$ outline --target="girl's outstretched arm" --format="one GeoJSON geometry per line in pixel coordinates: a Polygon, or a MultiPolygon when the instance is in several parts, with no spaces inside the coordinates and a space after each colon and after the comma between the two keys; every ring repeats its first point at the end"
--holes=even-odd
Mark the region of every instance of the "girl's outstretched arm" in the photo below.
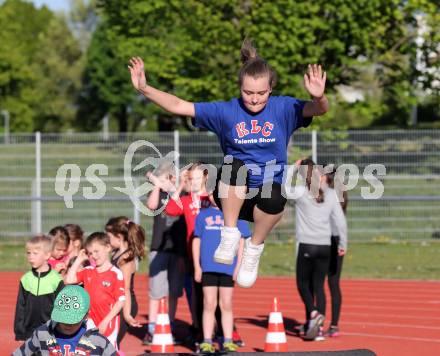
{"type": "Polygon", "coordinates": [[[304,76],[304,86],[308,93],[312,96],[313,100],[306,103],[303,109],[303,116],[306,117],[319,116],[324,114],[328,111],[329,107],[328,99],[326,97],[324,93],[325,89],[326,75],[326,71],[323,72],[321,66],[316,64],[312,65],[309,65],[307,73],[304,76]]]}
{"type": "Polygon", "coordinates": [[[140,57],[132,57],[130,61],[129,69],[131,74],[131,80],[135,89],[141,93],[148,99],[168,112],[177,115],[194,117],[195,115],[194,103],[183,100],[173,95],[154,88],[147,84],[144,68],[144,63],[140,57]]]}

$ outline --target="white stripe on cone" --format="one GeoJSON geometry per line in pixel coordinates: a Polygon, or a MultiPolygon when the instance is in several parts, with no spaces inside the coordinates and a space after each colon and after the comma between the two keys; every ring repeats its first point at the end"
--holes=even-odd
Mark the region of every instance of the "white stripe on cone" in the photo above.
{"type": "Polygon", "coordinates": [[[173,345],[173,341],[172,336],[171,334],[157,334],[155,333],[153,337],[152,344],[155,345],[173,345]]]}
{"type": "Polygon", "coordinates": [[[273,344],[286,343],[286,336],[284,332],[268,332],[266,335],[266,343],[273,344]]]}
{"type": "Polygon", "coordinates": [[[282,313],[280,312],[271,312],[269,316],[269,323],[278,324],[284,323],[283,322],[282,313]]]}
{"type": "Polygon", "coordinates": [[[170,324],[169,318],[168,314],[158,314],[157,317],[156,324],[162,325],[166,325],[170,324]]]}

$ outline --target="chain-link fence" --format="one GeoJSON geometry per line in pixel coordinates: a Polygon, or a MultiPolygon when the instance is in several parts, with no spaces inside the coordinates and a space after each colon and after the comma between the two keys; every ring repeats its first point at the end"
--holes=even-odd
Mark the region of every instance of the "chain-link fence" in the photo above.
{"type": "MultiPolygon", "coordinates": [[[[0,238],[25,237],[40,231],[46,232],[56,225],[76,222],[87,232],[101,230],[110,216],[127,215],[144,226],[147,232],[151,231],[152,218],[139,213],[128,196],[115,189],[126,185],[124,178],[124,162],[129,145],[138,140],[145,140],[153,144],[163,156],[174,150],[180,153],[177,165],[181,167],[195,160],[201,160],[219,166],[223,157],[216,136],[205,132],[192,133],[184,132],[150,132],[104,135],[96,133],[78,134],[16,134],[0,139],[0,238]],[[62,189],[72,189],[73,208],[67,208],[63,198],[56,193],[55,180],[59,168],[66,163],[76,168],[68,172],[80,172],[81,180],[76,184],[67,185],[62,189]],[[104,183],[105,195],[99,194],[96,184],[100,180],[104,183]],[[97,164],[108,167],[108,171],[96,171],[97,164]],[[86,171],[88,176],[95,174],[96,180],[86,179],[86,171]]],[[[294,163],[296,159],[310,155],[320,164],[355,164],[359,170],[359,179],[355,188],[349,191],[348,221],[350,241],[368,241],[398,239],[420,240],[440,237],[440,160],[440,130],[418,130],[394,131],[310,131],[295,133],[290,143],[288,151],[289,162],[294,163]],[[384,188],[384,194],[380,199],[366,200],[361,197],[361,189],[373,189],[364,176],[368,164],[383,164],[386,168],[386,176],[381,178],[384,188]]],[[[272,239],[284,240],[293,238],[295,229],[294,204],[288,204],[284,218],[274,231],[272,239]]],[[[154,148],[144,145],[134,152],[131,167],[135,167],[146,158],[159,156],[154,148]]],[[[135,186],[143,185],[146,168],[130,172],[135,186]]]]}

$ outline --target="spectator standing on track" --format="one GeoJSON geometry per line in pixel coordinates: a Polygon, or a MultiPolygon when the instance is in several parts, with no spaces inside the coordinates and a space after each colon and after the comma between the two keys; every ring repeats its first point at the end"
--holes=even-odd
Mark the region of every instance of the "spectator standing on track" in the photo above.
{"type": "Polygon", "coordinates": [[[306,319],[304,339],[311,340],[323,340],[323,325],[325,317],[326,300],[324,289],[325,278],[328,272],[331,252],[331,231],[330,222],[332,220],[340,235],[338,250],[339,255],[345,254],[347,247],[347,232],[346,221],[335,191],[326,187],[326,179],[316,167],[312,159],[298,160],[296,164],[300,169],[300,173],[305,182],[305,186],[295,186],[296,208],[296,237],[298,244],[296,271],[297,288],[305,306],[306,314],[306,319]]]}
{"type": "MultiPolygon", "coordinates": [[[[343,264],[344,254],[339,254],[339,245],[340,241],[339,230],[331,219],[331,251],[328,275],[328,282],[331,298],[331,307],[332,313],[330,325],[326,333],[329,337],[335,337],[339,336],[339,328],[338,326],[342,302],[342,296],[340,284],[340,278],[343,264]]],[[[348,195],[345,189],[342,193],[343,201],[339,202],[344,213],[344,218],[346,218],[348,202],[348,195]]],[[[337,179],[335,170],[327,175],[326,176],[329,189],[335,189],[335,179],[337,179]]]]}
{"type": "Polygon", "coordinates": [[[38,235],[28,240],[26,244],[26,249],[27,259],[32,268],[32,270],[23,275],[20,281],[15,313],[14,327],[15,339],[20,341],[28,339],[36,328],[49,320],[52,310],[54,301],[58,293],[64,286],[63,281],[59,273],[52,269],[48,263],[51,254],[53,242],[51,236],[42,235],[38,235]]]}
{"type": "MultiPolygon", "coordinates": [[[[218,263],[213,260],[214,253],[220,243],[221,235],[221,229],[224,225],[223,213],[216,207],[209,207],[201,211],[197,217],[193,242],[193,256],[195,275],[195,281],[202,284],[203,288],[203,333],[204,339],[200,347],[201,353],[212,353],[216,351],[213,345],[212,338],[216,318],[215,313],[218,304],[220,306],[221,314],[220,326],[222,328],[224,339],[221,343],[220,347],[221,351],[232,352],[236,351],[238,347],[233,341],[233,312],[232,303],[234,283],[241,258],[244,245],[244,239],[241,239],[238,253],[232,265],[227,265],[218,263]]],[[[242,237],[247,238],[251,236],[251,234],[248,223],[243,220],[238,220],[238,227],[242,237]]]]}
{"type": "Polygon", "coordinates": [[[101,232],[95,232],[88,237],[85,243],[85,247],[87,251],[81,250],[78,256],[66,275],[65,280],[65,284],[77,284],[82,283],[85,289],[89,294],[91,303],[88,322],[89,327],[98,327],[100,333],[107,337],[114,347],[117,349],[117,337],[119,332],[120,324],[119,315],[124,305],[125,297],[124,279],[121,270],[111,264],[110,257],[111,247],[108,234],[101,232]],[[79,271],[80,266],[90,255],[93,259],[97,266],[89,266],[79,271]]]}
{"type": "Polygon", "coordinates": [[[180,180],[178,189],[172,194],[171,198],[166,206],[165,213],[171,216],[184,216],[187,229],[186,242],[186,247],[188,255],[188,266],[190,270],[186,272],[186,278],[191,279],[192,283],[191,299],[192,303],[191,311],[193,324],[191,329],[192,337],[191,343],[195,343],[196,348],[202,338],[202,324],[203,302],[203,292],[201,283],[195,282],[194,277],[192,250],[192,242],[194,235],[195,220],[201,209],[209,207],[211,203],[206,187],[208,176],[208,169],[204,168],[204,162],[194,162],[187,171],[188,184],[187,185],[184,178],[180,180]],[[186,184],[189,190],[189,195],[181,196],[181,193],[186,184]]]}
{"type": "Polygon", "coordinates": [[[187,255],[186,240],[186,228],[184,216],[173,217],[166,214],[164,210],[164,205],[167,204],[169,197],[169,191],[175,189],[175,184],[176,178],[171,166],[167,162],[158,167],[154,173],[148,172],[147,179],[154,184],[154,188],[150,193],[147,199],[146,205],[149,210],[154,211],[162,209],[161,213],[154,215],[152,237],[150,246],[149,261],[149,297],[148,330],[142,344],[150,345],[155,329],[160,300],[165,297],[168,297],[168,305],[169,315],[173,336],[175,332],[174,322],[177,308],[178,298],[183,295],[183,288],[185,276],[185,260],[187,255]]]}
{"type": "Polygon", "coordinates": [[[124,280],[125,298],[125,302],[120,317],[120,327],[117,338],[118,349],[129,327],[141,327],[140,322],[135,319],[138,312],[138,305],[134,289],[134,277],[137,270],[139,261],[145,256],[145,234],[143,228],[123,215],[119,217],[114,217],[109,219],[105,226],[105,230],[109,236],[110,244],[113,250],[111,261],[112,265],[120,269],[122,272],[124,280]]]}

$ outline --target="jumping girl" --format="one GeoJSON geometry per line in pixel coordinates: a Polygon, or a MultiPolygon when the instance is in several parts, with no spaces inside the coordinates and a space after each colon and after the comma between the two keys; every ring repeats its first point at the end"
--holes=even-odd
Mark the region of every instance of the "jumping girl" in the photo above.
{"type": "Polygon", "coordinates": [[[326,76],[319,65],[309,65],[308,70],[304,77],[304,85],[313,100],[305,101],[286,96],[271,96],[276,80],[275,72],[264,59],[258,56],[256,51],[249,41],[245,40],[241,50],[242,65],[238,77],[241,97],[225,102],[193,103],[154,88],[147,83],[142,59],[138,57],[131,58],[129,68],[133,86],[148,99],[167,111],[175,115],[192,117],[196,127],[204,128],[215,133],[218,137],[225,157],[224,164],[219,172],[214,197],[217,204],[224,214],[224,227],[221,232],[221,242],[214,256],[216,262],[232,264],[238,248],[241,235],[237,227],[237,220],[241,219],[254,222],[254,229],[252,237],[246,240],[242,260],[236,282],[243,287],[252,287],[257,277],[259,260],[262,253],[266,237],[281,218],[286,201],[281,188],[283,180],[284,167],[287,163],[287,146],[293,132],[299,128],[309,126],[312,117],[325,114],[328,110],[328,101],[324,93],[326,76]],[[245,197],[248,191],[253,193],[253,198],[245,197]]]}

